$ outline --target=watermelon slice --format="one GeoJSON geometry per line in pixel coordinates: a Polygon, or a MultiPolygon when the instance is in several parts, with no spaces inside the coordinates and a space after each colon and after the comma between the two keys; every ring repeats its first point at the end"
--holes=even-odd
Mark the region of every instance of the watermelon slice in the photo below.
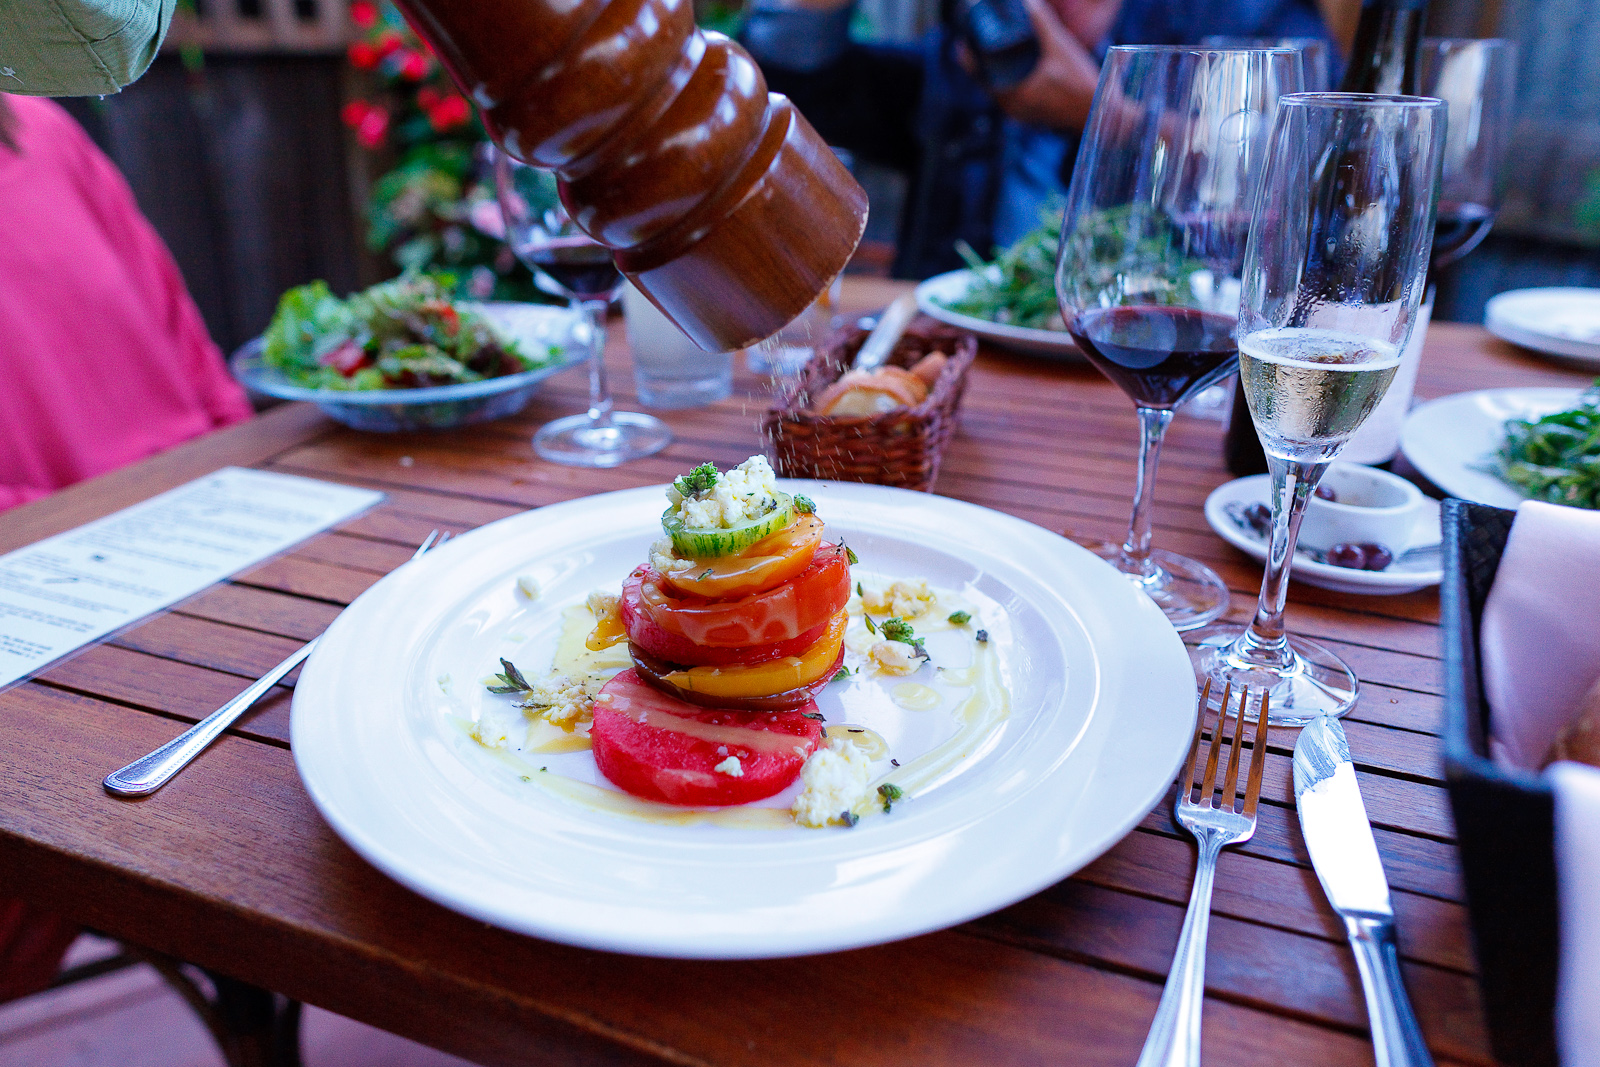
{"type": "Polygon", "coordinates": [[[742,804],[772,796],[794,781],[806,759],[818,745],[823,725],[813,701],[795,710],[757,713],[694,707],[647,686],[632,668],[611,678],[598,696],[591,733],[596,763],[606,778],[623,790],[641,798],[688,806],[718,806],[742,804]],[[738,774],[730,773],[729,757],[736,757],[738,774]]]}

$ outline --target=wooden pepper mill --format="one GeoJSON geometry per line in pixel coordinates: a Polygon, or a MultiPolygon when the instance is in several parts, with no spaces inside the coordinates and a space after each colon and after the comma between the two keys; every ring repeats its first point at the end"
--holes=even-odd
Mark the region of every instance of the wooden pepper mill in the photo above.
{"type": "Polygon", "coordinates": [[[619,268],[699,345],[713,352],[748,346],[776,332],[806,309],[848,262],[865,228],[866,194],[786,97],[768,92],[760,69],[744,50],[724,36],[695,28],[690,0],[396,0],[416,30],[434,49],[460,90],[477,104],[492,138],[511,156],[557,172],[564,204],[581,229],[612,250],[619,268]]]}

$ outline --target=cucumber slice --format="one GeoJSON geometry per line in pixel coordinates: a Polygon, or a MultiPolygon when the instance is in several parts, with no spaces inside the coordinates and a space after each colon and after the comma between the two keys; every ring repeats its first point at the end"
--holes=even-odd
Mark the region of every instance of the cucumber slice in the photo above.
{"type": "Polygon", "coordinates": [[[688,528],[675,513],[677,508],[669,508],[663,513],[662,524],[679,554],[687,558],[704,559],[734,554],[785,528],[793,520],[793,502],[789,493],[775,493],[778,505],[775,509],[759,517],[746,520],[732,527],[688,528]]]}

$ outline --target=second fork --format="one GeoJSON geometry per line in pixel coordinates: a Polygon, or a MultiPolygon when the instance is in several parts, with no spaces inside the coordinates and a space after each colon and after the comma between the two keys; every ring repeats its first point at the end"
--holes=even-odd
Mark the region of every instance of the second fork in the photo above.
{"type": "Polygon", "coordinates": [[[1265,757],[1268,716],[1267,694],[1261,696],[1244,792],[1240,797],[1238,776],[1249,698],[1248,688],[1239,694],[1232,738],[1227,737],[1232,691],[1226,688],[1220,704],[1220,717],[1212,731],[1202,775],[1200,760],[1211,681],[1207,681],[1200,697],[1194,738],[1184,767],[1174,811],[1176,820],[1195,837],[1200,849],[1197,870],[1175,957],[1137,1067],[1196,1067],[1200,1064],[1201,1024],[1209,916],[1217,863],[1221,849],[1247,840],[1253,835],[1265,757]],[[1224,745],[1229,749],[1223,780],[1219,781],[1218,770],[1224,745]]]}

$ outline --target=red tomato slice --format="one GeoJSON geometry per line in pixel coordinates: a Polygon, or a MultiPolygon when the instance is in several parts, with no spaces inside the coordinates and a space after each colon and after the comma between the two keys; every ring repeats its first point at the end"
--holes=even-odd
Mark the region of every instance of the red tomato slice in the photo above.
{"type": "Polygon", "coordinates": [[[696,644],[717,647],[739,647],[789,641],[827,622],[831,616],[844,607],[850,594],[848,552],[843,546],[823,542],[808,565],[798,576],[776,587],[738,600],[721,601],[672,596],[655,570],[646,567],[634,572],[642,578],[639,590],[642,609],[662,628],[696,644]]]}
{"type": "Polygon", "coordinates": [[[640,568],[624,582],[621,599],[621,612],[623,624],[631,643],[648,655],[667,664],[665,670],[670,671],[674,665],[701,666],[749,665],[800,654],[813,645],[825,632],[826,622],[790,640],[761,645],[723,648],[696,644],[683,636],[660,627],[642,607],[640,588],[646,568],[640,568]]]}
{"type": "Polygon", "coordinates": [[[771,796],[790,784],[820,740],[823,724],[802,711],[816,712],[814,702],[802,710],[758,714],[692,708],[645,685],[633,670],[625,670],[606,683],[597,701],[591,733],[596,763],[606,778],[631,795],[672,804],[700,806],[744,804],[771,796]],[[731,755],[739,758],[741,774],[737,777],[714,770],[731,755]]]}
{"type": "Polygon", "coordinates": [[[783,529],[735,554],[700,561],[680,575],[662,574],[667,589],[674,595],[722,600],[745,596],[775,587],[801,573],[808,565],[820,544],[824,523],[813,514],[800,514],[783,529]]]}

